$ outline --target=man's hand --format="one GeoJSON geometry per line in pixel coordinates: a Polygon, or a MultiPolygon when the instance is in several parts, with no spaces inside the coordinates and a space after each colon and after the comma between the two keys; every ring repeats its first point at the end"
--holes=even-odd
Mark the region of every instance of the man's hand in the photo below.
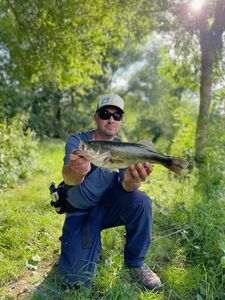
{"type": "Polygon", "coordinates": [[[80,175],[85,176],[91,169],[91,163],[84,158],[83,156],[79,155],[79,151],[78,150],[76,154],[71,153],[69,157],[69,162],[68,164],[73,172],[80,175]]]}
{"type": "Polygon", "coordinates": [[[135,165],[130,165],[126,171],[124,175],[124,179],[122,185],[125,190],[129,192],[129,191],[133,191],[139,188],[141,184],[141,182],[145,181],[147,177],[152,171],[153,170],[152,166],[149,162],[145,162],[143,163],[139,163],[135,165]]]}
{"type": "Polygon", "coordinates": [[[79,155],[79,151],[78,150],[76,154],[72,153],[70,155],[68,164],[64,166],[62,171],[64,182],[69,185],[75,185],[79,184],[84,180],[85,176],[91,169],[91,163],[84,158],[83,156],[79,155]]]}

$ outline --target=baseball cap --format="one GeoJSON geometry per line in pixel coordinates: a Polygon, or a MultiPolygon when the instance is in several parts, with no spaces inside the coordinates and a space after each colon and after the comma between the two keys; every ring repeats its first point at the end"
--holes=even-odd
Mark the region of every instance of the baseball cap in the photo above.
{"type": "Polygon", "coordinates": [[[115,94],[108,94],[100,96],[97,107],[97,110],[105,106],[113,106],[118,107],[123,113],[124,107],[124,102],[122,98],[119,95],[115,94]]]}

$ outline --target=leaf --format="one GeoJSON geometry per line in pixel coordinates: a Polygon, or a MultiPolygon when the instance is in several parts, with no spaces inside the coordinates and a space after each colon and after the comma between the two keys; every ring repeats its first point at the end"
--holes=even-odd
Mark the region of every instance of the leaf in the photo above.
{"type": "Polygon", "coordinates": [[[3,261],[4,257],[3,253],[0,252],[0,262],[3,261]]]}
{"type": "Polygon", "coordinates": [[[28,270],[34,271],[32,270],[37,270],[37,265],[34,265],[28,262],[25,263],[27,264],[25,264],[28,270]]]}
{"type": "Polygon", "coordinates": [[[34,255],[34,257],[33,255],[31,259],[30,257],[26,263],[26,267],[30,270],[37,270],[38,266],[38,264],[41,259],[39,255],[34,255]]]}
{"type": "Polygon", "coordinates": [[[197,298],[196,296],[197,300],[203,300],[202,296],[199,294],[197,294],[197,298]]]}
{"type": "Polygon", "coordinates": [[[32,258],[32,259],[34,262],[38,262],[41,261],[41,257],[38,255],[34,255],[32,258]]]}
{"type": "Polygon", "coordinates": [[[225,268],[225,256],[221,257],[221,262],[222,268],[225,268]]]}

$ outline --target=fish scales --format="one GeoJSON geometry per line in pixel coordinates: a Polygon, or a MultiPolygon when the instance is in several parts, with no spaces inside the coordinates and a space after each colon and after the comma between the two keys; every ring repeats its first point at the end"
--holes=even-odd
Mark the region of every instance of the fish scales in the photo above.
{"type": "Polygon", "coordinates": [[[96,143],[93,141],[89,144],[94,147],[96,151],[100,150],[100,154],[105,152],[110,151],[112,158],[120,159],[124,159],[127,161],[131,161],[132,163],[136,162],[148,161],[155,162],[157,163],[159,158],[160,158],[163,164],[163,162],[166,164],[170,163],[171,159],[170,157],[166,157],[147,148],[144,145],[132,143],[112,142],[106,141],[108,142],[100,141],[96,143]]]}
{"type": "Polygon", "coordinates": [[[135,164],[139,162],[143,163],[143,162],[147,161],[151,163],[160,164],[179,175],[181,175],[182,170],[186,168],[188,163],[185,159],[165,155],[152,150],[141,144],[109,141],[82,141],[79,148],[79,154],[84,156],[84,157],[95,165],[113,170],[121,168],[125,168],[132,164],[135,164]]]}

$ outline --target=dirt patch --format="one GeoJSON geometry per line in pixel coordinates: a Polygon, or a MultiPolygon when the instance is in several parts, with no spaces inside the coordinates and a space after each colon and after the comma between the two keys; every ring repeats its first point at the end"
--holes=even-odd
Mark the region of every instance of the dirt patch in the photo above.
{"type": "Polygon", "coordinates": [[[27,271],[24,275],[23,277],[18,280],[11,281],[4,290],[3,295],[5,295],[0,298],[1,300],[8,299],[23,299],[34,292],[45,280],[47,280],[49,274],[53,268],[53,267],[57,268],[58,264],[57,260],[53,260],[55,261],[48,261],[43,263],[39,265],[38,269],[33,271],[27,271]]]}

